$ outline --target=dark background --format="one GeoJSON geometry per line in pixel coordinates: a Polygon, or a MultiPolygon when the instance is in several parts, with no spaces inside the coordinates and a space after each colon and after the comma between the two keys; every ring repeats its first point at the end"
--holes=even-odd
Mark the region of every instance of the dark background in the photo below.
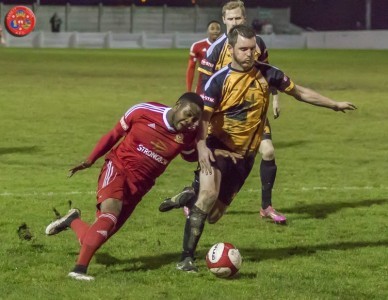
{"type": "MultiPolygon", "coordinates": [[[[348,30],[361,29],[365,28],[366,4],[366,0],[245,0],[244,2],[246,7],[255,7],[259,6],[264,7],[280,8],[291,7],[291,22],[304,28],[310,28],[316,30],[348,30]]],[[[173,6],[189,6],[198,5],[202,7],[206,6],[213,7],[220,7],[228,1],[221,0],[142,0],[146,2],[139,0],[40,0],[40,5],[64,5],[68,3],[72,5],[96,5],[100,3],[104,5],[133,5],[142,6],[160,6],[164,5],[173,6]]],[[[371,29],[388,29],[388,0],[372,0],[371,21],[371,29]]],[[[31,4],[38,0],[0,0],[4,4],[31,4]]]]}

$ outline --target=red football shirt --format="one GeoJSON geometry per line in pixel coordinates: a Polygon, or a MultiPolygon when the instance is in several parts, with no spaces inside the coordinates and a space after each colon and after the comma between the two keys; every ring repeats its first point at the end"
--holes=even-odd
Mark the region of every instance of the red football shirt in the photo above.
{"type": "MultiPolygon", "coordinates": [[[[193,43],[190,49],[189,61],[189,65],[192,65],[195,71],[195,69],[196,62],[197,62],[201,63],[202,59],[206,58],[206,52],[209,47],[210,47],[211,43],[208,38],[193,43]]],[[[201,92],[201,79],[202,73],[199,72],[197,84],[195,92],[198,94],[202,93],[201,92]]],[[[194,71],[192,75],[193,76],[194,75],[194,71]]],[[[191,78],[192,82],[193,78],[191,78]]],[[[188,80],[188,78],[185,79],[188,80]]]]}
{"type": "Polygon", "coordinates": [[[171,161],[179,154],[187,154],[195,150],[195,145],[196,129],[183,133],[177,133],[173,127],[167,121],[167,113],[171,108],[158,103],[150,102],[136,105],[130,108],[120,120],[119,123],[126,134],[120,143],[107,154],[106,158],[112,160],[116,167],[130,173],[140,182],[145,180],[149,181],[153,181],[163,173],[171,161]]]}

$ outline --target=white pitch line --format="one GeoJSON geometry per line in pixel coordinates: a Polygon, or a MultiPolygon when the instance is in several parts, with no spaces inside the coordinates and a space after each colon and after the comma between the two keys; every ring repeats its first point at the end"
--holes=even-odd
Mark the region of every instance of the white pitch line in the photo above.
{"type": "MultiPolygon", "coordinates": [[[[53,197],[60,196],[83,195],[94,195],[97,193],[94,191],[82,191],[60,192],[43,192],[33,191],[35,192],[26,193],[4,192],[0,193],[0,197],[27,197],[34,196],[53,197]]],[[[286,188],[288,187],[275,189],[273,190],[288,191],[295,191],[299,190],[303,192],[313,191],[328,190],[344,191],[351,190],[388,190],[388,186],[380,186],[376,187],[370,186],[345,186],[343,187],[312,187],[286,188]]],[[[178,192],[176,190],[166,189],[160,189],[157,188],[152,191],[154,192],[168,195],[178,192]]],[[[257,193],[261,191],[260,189],[242,189],[241,193],[242,192],[249,193],[257,193]]]]}
{"type": "Polygon", "coordinates": [[[20,193],[6,192],[0,193],[0,197],[20,197],[39,196],[64,196],[68,195],[87,194],[95,194],[95,191],[74,191],[70,192],[40,192],[24,193],[20,193]]]}

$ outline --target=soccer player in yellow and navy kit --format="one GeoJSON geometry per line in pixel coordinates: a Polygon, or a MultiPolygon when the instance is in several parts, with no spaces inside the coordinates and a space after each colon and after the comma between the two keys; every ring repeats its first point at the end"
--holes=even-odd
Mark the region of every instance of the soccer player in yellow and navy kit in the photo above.
{"type": "MultiPolygon", "coordinates": [[[[272,191],[276,177],[277,167],[275,162],[274,147],[272,141],[270,122],[266,118],[266,125],[263,133],[261,146],[259,150],[262,156],[260,167],[260,174],[262,186],[262,202],[260,212],[261,217],[271,218],[276,223],[282,223],[286,222],[286,217],[274,209],[272,205],[272,191]]],[[[200,67],[198,69],[202,74],[203,87],[209,78],[213,74],[230,63],[232,59],[228,47],[227,35],[223,34],[208,50],[206,59],[202,60],[200,67]]],[[[222,9],[223,20],[227,27],[227,33],[235,25],[246,23],[245,7],[242,1],[229,1],[222,9]]],[[[255,60],[261,62],[268,63],[268,52],[265,43],[259,35],[256,35],[256,41],[255,60]]],[[[275,118],[279,117],[279,107],[278,96],[275,89],[273,92],[273,109],[275,118]]]]}
{"type": "Polygon", "coordinates": [[[319,106],[330,108],[337,111],[353,110],[357,108],[350,102],[337,102],[321,95],[310,89],[297,85],[280,70],[268,64],[255,61],[254,54],[256,45],[255,40],[255,33],[252,28],[242,25],[237,25],[231,29],[228,35],[229,49],[232,55],[232,62],[213,75],[206,84],[204,91],[204,112],[201,119],[197,136],[198,161],[201,168],[198,198],[191,210],[185,225],[181,260],[177,265],[177,269],[188,272],[194,272],[198,270],[194,262],[194,254],[205,225],[205,219],[210,223],[216,223],[221,217],[243,185],[253,166],[256,154],[259,149],[264,129],[271,88],[275,88],[280,91],[292,96],[297,100],[319,106]],[[213,153],[217,149],[222,149],[235,154],[225,157],[219,156],[215,157],[213,153]]]}
{"type": "MultiPolygon", "coordinates": [[[[262,186],[262,200],[260,214],[263,217],[270,218],[276,223],[282,223],[286,222],[285,216],[277,211],[272,206],[272,191],[275,180],[277,169],[276,165],[269,121],[267,119],[259,151],[263,157],[260,166],[260,174],[262,186]]],[[[223,33],[210,47],[207,52],[206,58],[202,59],[198,70],[202,76],[202,90],[210,77],[219,70],[230,63],[232,59],[228,47],[228,42],[227,35],[223,33]]],[[[234,26],[245,23],[246,19],[245,7],[243,1],[230,1],[223,6],[222,11],[223,21],[226,26],[227,32],[234,26]]],[[[198,171],[196,171],[195,179],[191,187],[187,187],[179,194],[162,202],[160,207],[160,211],[165,211],[185,205],[190,206],[195,197],[198,192],[198,171]]],[[[268,54],[265,43],[260,36],[256,35],[256,47],[254,55],[255,60],[261,62],[268,63],[268,54]]],[[[275,118],[279,117],[279,111],[278,96],[275,89],[273,92],[273,109],[275,118]]]]}

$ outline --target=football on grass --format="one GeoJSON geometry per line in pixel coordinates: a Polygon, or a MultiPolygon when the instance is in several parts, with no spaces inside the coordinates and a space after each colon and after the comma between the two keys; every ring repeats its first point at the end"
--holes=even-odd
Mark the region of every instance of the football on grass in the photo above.
{"type": "Polygon", "coordinates": [[[215,276],[223,278],[231,277],[236,274],[239,270],[241,266],[242,260],[239,250],[235,246],[230,243],[217,243],[211,247],[206,256],[207,267],[215,276]]]}

